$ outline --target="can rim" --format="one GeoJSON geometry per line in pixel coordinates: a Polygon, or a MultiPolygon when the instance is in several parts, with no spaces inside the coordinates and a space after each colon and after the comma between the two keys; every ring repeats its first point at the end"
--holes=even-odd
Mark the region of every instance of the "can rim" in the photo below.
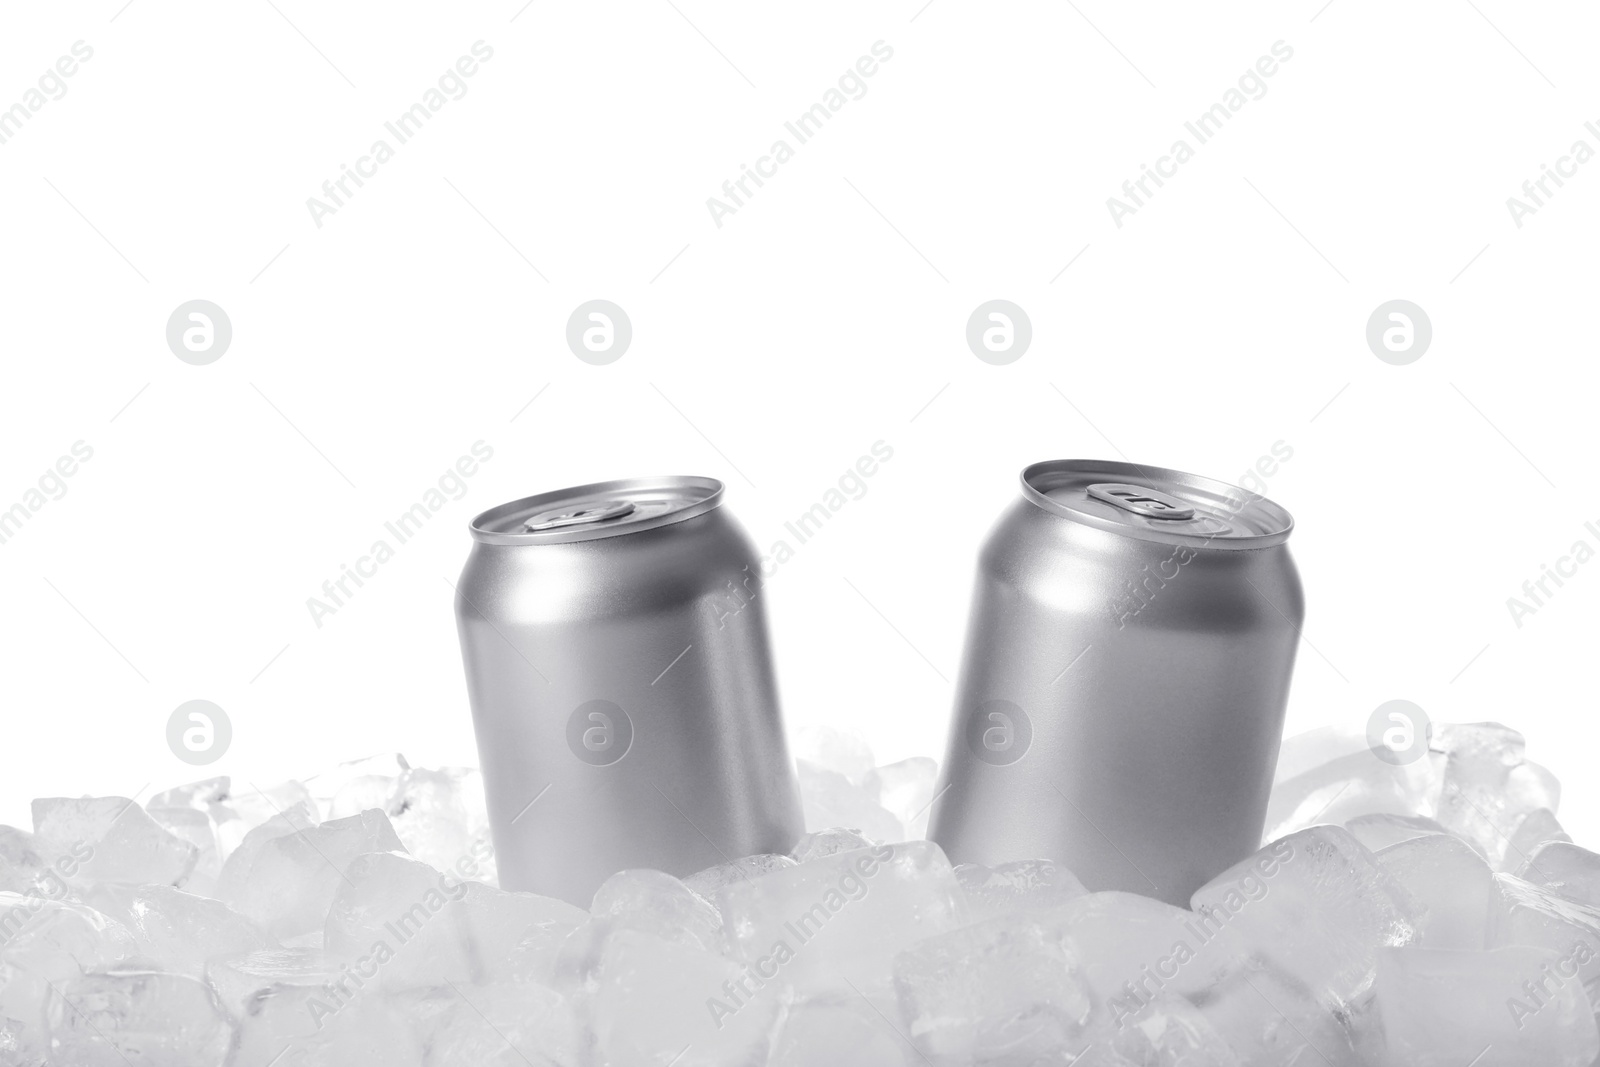
{"type": "Polygon", "coordinates": [[[513,546],[571,543],[625,535],[676,524],[709,512],[721,505],[725,487],[721,480],[704,476],[668,475],[611,480],[564,488],[517,499],[481,512],[469,522],[469,533],[478,543],[513,546]],[[697,491],[701,494],[684,505],[653,516],[614,525],[575,525],[535,531],[495,528],[516,515],[536,515],[563,501],[579,497],[647,493],[653,491],[680,492],[697,491]]]}
{"type": "Polygon", "coordinates": [[[1064,459],[1038,462],[1025,467],[1019,476],[1024,496],[1041,510],[1105,532],[1147,541],[1189,547],[1228,550],[1260,549],[1285,543],[1294,529],[1294,520],[1286,509],[1268,498],[1223,481],[1169,468],[1118,461],[1083,459],[1064,459]],[[1047,495],[1052,487],[1049,476],[1067,474],[1105,476],[1106,481],[1165,482],[1193,488],[1225,500],[1239,500],[1260,509],[1273,528],[1258,534],[1219,536],[1117,522],[1070,507],[1047,495]]]}

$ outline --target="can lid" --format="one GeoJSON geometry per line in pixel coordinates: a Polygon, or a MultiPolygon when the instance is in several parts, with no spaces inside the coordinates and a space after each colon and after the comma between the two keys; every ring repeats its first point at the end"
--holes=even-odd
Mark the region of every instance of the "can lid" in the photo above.
{"type": "Polygon", "coordinates": [[[662,476],[600,482],[536,495],[503,504],[480,514],[470,523],[470,533],[479,542],[502,545],[530,545],[578,542],[638,532],[684,521],[712,510],[720,504],[725,485],[715,478],[692,476],[662,476]]]}
{"type": "Polygon", "coordinates": [[[1261,495],[1227,483],[1174,470],[1125,462],[1090,460],[1053,460],[1030,465],[1020,475],[1025,497],[1044,510],[1105,531],[1149,541],[1203,548],[1246,549],[1267,547],[1285,542],[1293,528],[1293,519],[1284,508],[1261,495]]]}

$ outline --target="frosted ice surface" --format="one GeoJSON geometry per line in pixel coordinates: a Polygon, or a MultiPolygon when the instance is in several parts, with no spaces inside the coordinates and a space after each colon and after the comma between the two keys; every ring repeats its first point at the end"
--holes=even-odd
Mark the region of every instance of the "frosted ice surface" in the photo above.
{"type": "Polygon", "coordinates": [[[232,910],[224,903],[163,885],[131,886],[103,883],[81,891],[81,900],[124,927],[131,936],[139,963],[156,967],[163,972],[197,978],[204,977],[206,961],[218,955],[234,955],[274,947],[272,939],[256,922],[232,910]]]}
{"type": "Polygon", "coordinates": [[[1345,823],[1345,828],[1365,846],[1373,852],[1378,852],[1392,845],[1416,838],[1436,834],[1447,834],[1449,830],[1435,820],[1421,816],[1409,816],[1380,813],[1359,816],[1345,823]]]}
{"type": "Polygon", "coordinates": [[[1049,916],[1066,932],[1093,991],[1113,1017],[1136,1014],[1148,1002],[1167,994],[1188,996],[1204,992],[1243,957],[1243,950],[1221,917],[1205,917],[1154,899],[1127,892],[1105,891],[1074,898],[1049,916]]]}
{"type": "Polygon", "coordinates": [[[1387,1064],[1420,1067],[1589,1067],[1600,1054],[1600,1036],[1589,1000],[1576,980],[1551,981],[1549,955],[1535,948],[1502,948],[1491,951],[1450,951],[1411,947],[1384,951],[1376,984],[1376,1010],[1388,1048],[1387,1064]]]}
{"type": "Polygon", "coordinates": [[[1225,1040],[1243,1065],[1260,1067],[1367,1067],[1357,1047],[1357,1037],[1343,1016],[1322,1002],[1316,991],[1290,973],[1268,961],[1253,958],[1235,966],[1191,999],[1209,1024],[1225,1040]]]}
{"type": "Polygon", "coordinates": [[[1550,974],[1561,976],[1575,975],[1591,989],[1600,1004],[1600,910],[1565,899],[1549,889],[1508,874],[1495,874],[1490,898],[1487,946],[1493,948],[1512,946],[1536,947],[1544,950],[1550,974]]]}
{"type": "Polygon", "coordinates": [[[160,825],[129,797],[103,797],[95,798],[43,798],[32,801],[34,833],[60,852],[70,852],[82,860],[71,881],[105,880],[136,884],[182,885],[196,865],[199,850],[160,825]]]}
{"type": "Polygon", "coordinates": [[[1094,1043],[1086,1056],[1074,1061],[1074,1067],[1102,1062],[1113,1064],[1132,1064],[1136,1067],[1241,1067],[1241,1061],[1229,1045],[1199,1010],[1182,997],[1159,994],[1134,1013],[1100,1025],[1092,1033],[1094,1043]],[[1102,1061],[1094,1058],[1094,1052],[1102,1047],[1111,1053],[1102,1061]]]}
{"type": "Polygon", "coordinates": [[[904,828],[899,820],[879,803],[875,795],[840,773],[800,759],[797,764],[805,826],[810,831],[839,827],[854,829],[873,842],[897,842],[905,837],[904,828]]]}
{"type": "Polygon", "coordinates": [[[667,940],[717,951],[722,943],[722,918],[713,904],[678,879],[659,871],[647,869],[622,871],[605,881],[596,892],[589,911],[596,919],[609,920],[612,929],[630,929],[652,934],[667,940]]]}
{"type": "Polygon", "coordinates": [[[1081,1048],[1095,1005],[1081,967],[1061,933],[1029,917],[1012,915],[930,937],[901,952],[894,962],[894,983],[902,1013],[918,1049],[934,1064],[963,1064],[988,1061],[1004,1056],[1008,1062],[1028,1063],[1081,1048]]]}
{"type": "Polygon", "coordinates": [[[422,1067],[424,1049],[408,1018],[386,998],[361,988],[346,970],[329,975],[326,984],[275,984],[259,991],[247,1001],[237,1029],[236,1043],[228,1059],[228,1067],[350,1067],[381,1064],[385,1067],[422,1067]]]}
{"type": "Polygon", "coordinates": [[[865,776],[863,786],[869,795],[875,795],[879,804],[895,816],[904,828],[907,837],[911,839],[925,839],[938,771],[937,762],[927,757],[913,757],[895,763],[876,767],[865,776]]]}
{"type": "Polygon", "coordinates": [[[710,867],[687,877],[682,881],[689,889],[703,897],[710,897],[723,887],[737,881],[748,880],[773,871],[795,866],[797,861],[789,856],[774,854],[759,854],[710,867]]]}
{"type": "Polygon", "coordinates": [[[970,919],[976,922],[1019,911],[1038,911],[1054,909],[1073,899],[1087,894],[1085,887],[1067,868],[1050,860],[1020,860],[989,867],[978,864],[961,864],[953,869],[968,906],[970,919]]]}
{"type": "MultiPolygon", "coordinates": [[[[32,891],[44,893],[47,885],[63,884],[61,868],[57,865],[68,859],[49,843],[28,832],[8,826],[0,826],[0,891],[22,893],[32,891]]],[[[74,860],[70,863],[74,871],[78,862],[74,860]]]]}
{"type": "Polygon", "coordinates": [[[1545,845],[1531,856],[1529,862],[1518,874],[1526,880],[1545,887],[1560,896],[1578,903],[1600,908],[1600,856],[1576,845],[1558,842],[1545,845]]]}
{"type": "Polygon", "coordinates": [[[762,988],[747,968],[705,949],[632,930],[619,930],[606,941],[591,1002],[591,1018],[599,1053],[608,1067],[705,1067],[762,1062],[777,1005],[771,990],[762,988]]]}
{"type": "Polygon", "coordinates": [[[885,1012],[861,997],[846,995],[805,999],[787,1008],[774,1036],[768,1067],[911,1067],[922,1062],[903,1032],[895,1011],[885,1012]]]}
{"type": "Polygon", "coordinates": [[[869,997],[887,990],[892,962],[897,954],[924,938],[953,929],[963,923],[965,907],[955,875],[941,849],[929,842],[916,842],[844,852],[727,886],[717,893],[716,902],[724,920],[729,949],[737,959],[799,995],[855,991],[869,997]]]}
{"type": "Polygon", "coordinates": [[[1341,1007],[1361,995],[1370,985],[1378,951],[1384,947],[1404,945],[1415,939],[1419,907],[1367,848],[1341,827],[1318,826],[1284,838],[1235,866],[1194,893],[1191,909],[1230,928],[1251,952],[1294,976],[1330,1007],[1341,1007]]]}
{"type": "Polygon", "coordinates": [[[438,984],[479,985],[501,981],[550,981],[560,946],[587,918],[581,910],[561,901],[532,894],[503,891],[477,882],[462,881],[400,853],[369,853],[353,858],[337,886],[327,916],[324,941],[325,952],[349,962],[355,971],[388,991],[422,988],[438,984]]]}
{"type": "Polygon", "coordinates": [[[262,924],[275,937],[283,939],[321,930],[330,905],[352,860],[363,853],[401,850],[402,846],[383,812],[372,810],[348,818],[332,820],[319,826],[294,829],[289,819],[271,828],[278,835],[245,842],[224,866],[218,888],[223,900],[243,914],[262,924]]]}
{"type": "Polygon", "coordinates": [[[1444,833],[1411,839],[1378,852],[1379,861],[1420,906],[1417,943],[1429,949],[1475,950],[1484,948],[1494,876],[1484,859],[1461,839],[1444,833]]]}
{"type": "Polygon", "coordinates": [[[840,852],[869,847],[875,843],[854,830],[841,828],[830,828],[809,833],[801,837],[789,854],[800,864],[834,855],[840,852]]]}
{"type": "Polygon", "coordinates": [[[577,1067],[586,1062],[582,1024],[570,1001],[539,983],[496,982],[488,986],[443,990],[444,1010],[434,1022],[427,1040],[427,1067],[577,1067]]]}
{"type": "Polygon", "coordinates": [[[161,1067],[210,1067],[221,1063],[231,1039],[233,1026],[221,1015],[217,1002],[205,984],[193,977],[156,972],[131,970],[81,975],[52,990],[44,1016],[52,1063],[89,1067],[126,1067],[129,1063],[161,1067]]]}

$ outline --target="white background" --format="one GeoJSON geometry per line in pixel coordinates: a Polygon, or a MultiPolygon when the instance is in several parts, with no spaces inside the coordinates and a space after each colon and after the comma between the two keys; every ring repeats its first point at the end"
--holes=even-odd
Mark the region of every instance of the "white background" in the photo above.
{"type": "Polygon", "coordinates": [[[1294,450],[1267,491],[1290,510],[1309,609],[1290,709],[1291,728],[1362,723],[1381,701],[1407,697],[1442,721],[1500,720],[1519,728],[1568,789],[1563,817],[1582,842],[1600,839],[1593,657],[1600,564],[1586,566],[1518,629],[1505,602],[1600,520],[1594,469],[1594,243],[1600,162],[1587,165],[1518,229],[1505,202],[1600,119],[1592,7],[1483,0],[1126,6],[1103,2],[720,5],[704,0],[406,5],[97,0],[85,5],[7,5],[0,19],[0,106],[11,106],[79,39],[94,55],[1,149],[0,507],[10,507],[79,439],[95,454],[0,552],[5,715],[0,820],[26,825],[30,796],[151,790],[217,772],[262,784],[384,749],[426,764],[476,762],[450,605],[472,514],[504,500],[571,484],[644,473],[705,473],[728,481],[728,504],[765,549],[879,439],[895,456],[769,586],[789,723],[858,727],[885,759],[941,753],[976,550],[1029,461],[1118,455],[1233,480],[1281,440],[1294,450]],[[466,490],[319,629],[307,602],[479,439],[495,450],[466,490]],[[1145,207],[1116,227],[1105,203],[1281,39],[1294,55],[1145,207]],[[881,39],[894,57],[720,229],[705,205],[881,39]],[[480,39],[494,57],[320,229],[305,206],[480,39]],[[232,751],[204,772],[182,765],[165,746],[168,714],[193,697],[217,701],[233,719],[232,751]],[[632,317],[633,346],[609,367],[580,363],[563,341],[568,314],[592,297],[617,301],[632,317]],[[963,339],[968,314],[992,297],[1016,301],[1032,317],[1032,348],[1008,367],[980,363],[963,339]],[[1432,347],[1408,367],[1379,362],[1363,338],[1373,308],[1395,297],[1416,301],[1433,320],[1432,347]],[[232,347],[209,367],[180,363],[164,342],[167,316],[195,297],[221,304],[233,323],[232,347]]]}

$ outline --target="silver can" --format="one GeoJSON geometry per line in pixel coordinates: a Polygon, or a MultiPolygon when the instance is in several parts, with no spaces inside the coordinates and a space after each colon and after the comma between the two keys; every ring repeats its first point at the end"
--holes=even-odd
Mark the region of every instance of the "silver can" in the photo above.
{"type": "Polygon", "coordinates": [[[1022,472],[1023,498],[1003,515],[981,552],[945,770],[929,834],[956,863],[1046,858],[1065,864],[1092,890],[1126,890],[1186,907],[1194,890],[1259,848],[1304,609],[1300,580],[1286,546],[1293,520],[1281,506],[1234,485],[1171,470],[1117,462],[1065,460],[1035,464],[1022,472]]]}
{"type": "Polygon", "coordinates": [[[475,542],[457,588],[455,607],[501,885],[565,899],[586,908],[602,880],[624,868],[655,868],[680,876],[747,854],[788,851],[804,830],[797,786],[782,724],[756,556],[750,539],[722,505],[723,484],[708,477],[666,477],[605,482],[529,497],[488,510],[470,524],[475,542]]]}

